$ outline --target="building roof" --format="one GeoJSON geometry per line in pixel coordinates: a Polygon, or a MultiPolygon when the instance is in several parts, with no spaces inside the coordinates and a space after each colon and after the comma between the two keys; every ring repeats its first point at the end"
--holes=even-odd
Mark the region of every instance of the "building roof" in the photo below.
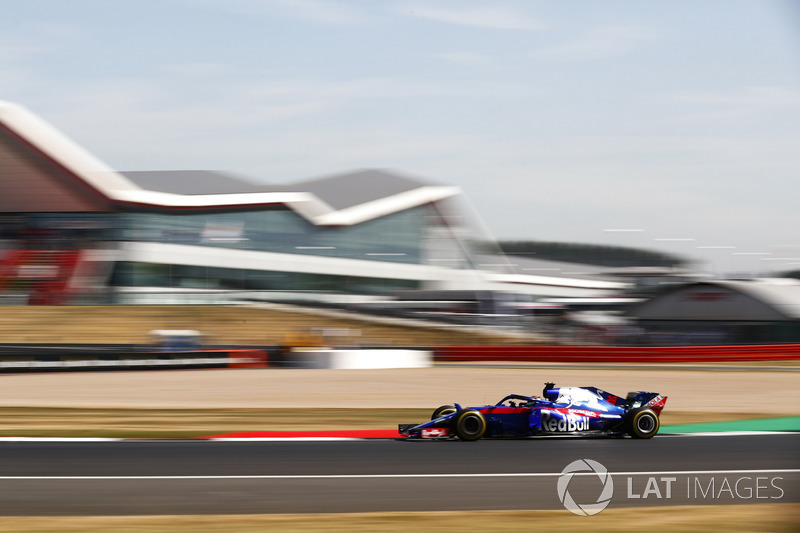
{"type": "Polygon", "coordinates": [[[263,187],[239,177],[226,172],[199,170],[166,170],[162,171],[124,171],[120,173],[133,182],[139,187],[146,190],[173,194],[192,195],[236,194],[266,192],[263,187]]]}
{"type": "Polygon", "coordinates": [[[40,118],[17,105],[0,101],[0,188],[0,210],[6,212],[46,211],[57,212],[93,211],[107,211],[112,209],[110,198],[101,191],[105,188],[127,192],[138,188],[123,177],[117,175],[106,165],[66,137],[40,118]]]}
{"type": "Polygon", "coordinates": [[[301,190],[309,192],[317,196],[336,209],[344,209],[404,193],[417,189],[433,185],[420,180],[389,171],[376,169],[365,169],[357,171],[320,178],[282,186],[273,190],[301,190]]]}
{"type": "Polygon", "coordinates": [[[423,183],[407,177],[380,170],[365,170],[288,185],[258,185],[225,173],[202,171],[117,172],[96,158],[36,115],[13,103],[0,102],[0,193],[0,212],[28,212],[109,211],[120,208],[174,210],[211,209],[219,210],[257,208],[270,205],[285,205],[316,225],[351,225],[461,194],[460,189],[423,183]]]}
{"type": "Polygon", "coordinates": [[[195,170],[121,171],[123,176],[145,190],[184,195],[264,193],[273,192],[306,192],[314,195],[335,209],[343,209],[410,191],[433,184],[390,171],[375,169],[366,169],[286,184],[258,184],[248,178],[221,171],[195,170]]]}
{"type": "Polygon", "coordinates": [[[783,321],[800,319],[800,281],[788,279],[761,279],[744,281],[736,280],[712,280],[687,284],[670,289],[631,309],[631,314],[640,319],[651,320],[701,320],[724,321],[783,321]]]}
{"type": "Polygon", "coordinates": [[[769,279],[740,281],[732,280],[722,280],[717,282],[718,286],[725,287],[731,290],[739,291],[763,302],[776,310],[786,317],[792,319],[800,319],[800,281],[787,278],[769,279]]]}

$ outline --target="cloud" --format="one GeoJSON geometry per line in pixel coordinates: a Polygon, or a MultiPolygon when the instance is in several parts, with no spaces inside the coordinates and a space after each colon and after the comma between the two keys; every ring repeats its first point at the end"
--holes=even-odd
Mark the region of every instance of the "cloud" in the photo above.
{"type": "Polygon", "coordinates": [[[413,77],[396,76],[366,77],[343,80],[305,79],[286,79],[252,84],[241,91],[261,99],[276,99],[281,98],[294,100],[315,99],[336,103],[359,102],[367,100],[402,99],[434,97],[505,97],[530,94],[524,86],[509,82],[488,80],[465,83],[460,80],[430,80],[413,77]]]}
{"type": "MultiPolygon", "coordinates": [[[[366,22],[366,16],[364,12],[344,3],[321,0],[204,0],[204,4],[220,10],[239,14],[274,17],[278,16],[328,25],[352,25],[366,22]]],[[[189,4],[196,6],[198,1],[192,0],[189,4]]]]}
{"type": "Polygon", "coordinates": [[[440,4],[431,3],[408,5],[401,11],[405,14],[416,17],[450,24],[498,30],[539,30],[544,28],[544,24],[526,12],[508,7],[495,4],[490,6],[483,5],[479,6],[468,6],[461,2],[456,3],[440,4]]]}
{"type": "Polygon", "coordinates": [[[681,102],[723,105],[771,107],[796,106],[800,105],[800,90],[776,86],[758,86],[741,88],[728,91],[701,91],[674,93],[672,96],[673,100],[681,102]]]}
{"type": "Polygon", "coordinates": [[[34,24],[25,24],[14,27],[12,31],[6,31],[0,38],[0,63],[24,62],[41,55],[67,47],[83,38],[84,33],[81,29],[67,24],[47,22],[38,22],[34,24]]]}
{"type": "MultiPolygon", "coordinates": [[[[726,91],[689,91],[673,93],[666,95],[667,100],[681,104],[684,112],[670,118],[668,122],[677,123],[692,123],[707,122],[712,123],[720,121],[742,121],[753,118],[757,118],[764,113],[796,111],[800,108],[800,91],[790,88],[775,86],[760,86],[739,88],[726,91]],[[697,108],[701,111],[689,111],[697,108]]],[[[773,129],[778,124],[774,121],[773,129]]]]}
{"type": "Polygon", "coordinates": [[[661,38],[660,34],[652,28],[640,26],[606,26],[593,29],[571,40],[538,49],[531,54],[537,58],[560,61],[580,61],[593,60],[624,55],[640,49],[644,46],[661,38]]]}
{"type": "Polygon", "coordinates": [[[45,82],[20,101],[49,120],[112,167],[126,169],[189,168],[226,168],[270,180],[276,175],[285,180],[363,166],[404,166],[415,160],[457,155],[460,147],[450,132],[434,138],[424,130],[430,128],[449,130],[444,126],[383,113],[377,119],[372,111],[410,105],[421,108],[443,99],[479,97],[483,99],[520,95],[524,88],[506,82],[489,80],[466,83],[456,79],[442,81],[403,76],[365,77],[340,80],[317,78],[277,78],[214,63],[193,63],[160,67],[158,77],[123,77],[103,79],[77,79],[60,85],[57,95],[44,90],[45,82]],[[186,87],[196,88],[187,94],[186,87]]]}
{"type": "Polygon", "coordinates": [[[483,66],[491,64],[492,60],[491,56],[487,54],[471,52],[441,52],[432,54],[431,57],[464,66],[483,66]]]}
{"type": "Polygon", "coordinates": [[[18,43],[18,42],[3,40],[5,41],[0,41],[0,64],[9,63],[18,63],[23,61],[31,55],[46,51],[46,48],[40,45],[29,43],[18,43]]]}

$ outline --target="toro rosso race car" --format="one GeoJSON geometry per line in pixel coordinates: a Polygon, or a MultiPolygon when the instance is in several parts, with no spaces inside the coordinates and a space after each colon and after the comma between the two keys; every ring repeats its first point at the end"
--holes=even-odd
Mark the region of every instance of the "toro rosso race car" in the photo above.
{"type": "Polygon", "coordinates": [[[508,395],[495,405],[465,408],[458,404],[441,406],[434,411],[430,421],[419,424],[399,424],[399,433],[406,438],[457,438],[467,441],[472,441],[482,438],[515,438],[545,435],[592,435],[623,436],[627,434],[634,438],[650,439],[658,432],[660,425],[659,417],[668,397],[656,393],[635,391],[623,398],[594,387],[567,387],[555,388],[555,383],[546,383],[542,396],[508,395]]]}

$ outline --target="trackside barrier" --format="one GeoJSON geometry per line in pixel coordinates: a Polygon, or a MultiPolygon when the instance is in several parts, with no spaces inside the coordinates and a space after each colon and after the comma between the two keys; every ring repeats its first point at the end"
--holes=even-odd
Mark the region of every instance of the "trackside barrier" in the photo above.
{"type": "Polygon", "coordinates": [[[379,369],[402,368],[423,368],[432,366],[433,354],[428,350],[404,349],[356,349],[296,348],[290,353],[285,365],[292,368],[335,369],[379,369]]]}
{"type": "Polygon", "coordinates": [[[239,368],[265,368],[268,364],[268,355],[266,350],[252,349],[214,350],[183,352],[138,352],[134,353],[74,354],[57,353],[41,354],[8,354],[0,355],[0,373],[86,371],[153,370],[182,369],[239,368]]]}
{"type": "Polygon", "coordinates": [[[529,362],[575,362],[616,363],[677,363],[800,360],[800,344],[783,345],[696,346],[664,347],[565,346],[516,346],[484,347],[474,346],[452,347],[438,347],[434,349],[434,362],[465,362],[488,361],[529,362]]]}
{"type": "Polygon", "coordinates": [[[268,358],[266,350],[227,350],[228,356],[228,368],[264,368],[268,366],[268,358]]]}

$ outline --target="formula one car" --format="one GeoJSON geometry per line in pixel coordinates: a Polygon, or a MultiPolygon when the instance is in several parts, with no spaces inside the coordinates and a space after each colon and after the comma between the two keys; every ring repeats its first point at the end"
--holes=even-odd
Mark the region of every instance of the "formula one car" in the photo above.
{"type": "Polygon", "coordinates": [[[547,382],[541,396],[508,395],[495,405],[465,408],[458,404],[441,406],[434,411],[430,421],[419,424],[399,424],[399,433],[406,438],[457,438],[467,441],[472,441],[482,438],[516,438],[543,435],[592,435],[623,436],[627,434],[634,438],[650,439],[658,432],[660,425],[659,417],[668,398],[657,393],[636,391],[623,398],[594,387],[567,387],[555,388],[555,384],[547,382]]]}

